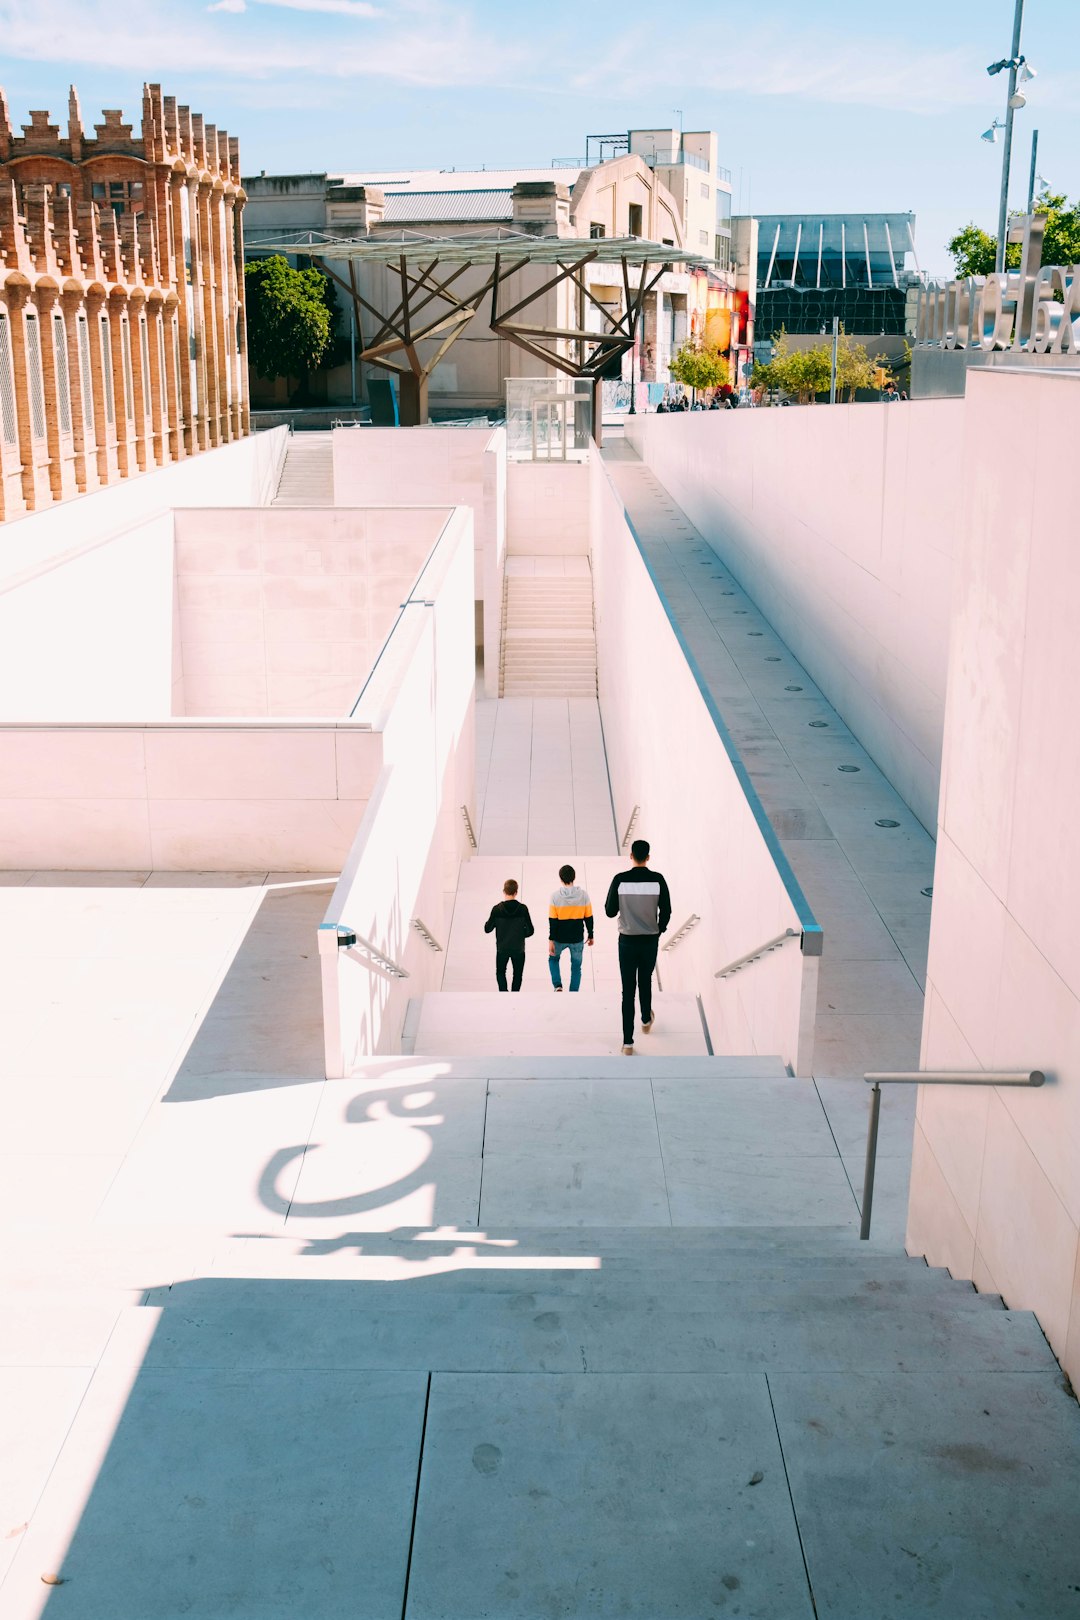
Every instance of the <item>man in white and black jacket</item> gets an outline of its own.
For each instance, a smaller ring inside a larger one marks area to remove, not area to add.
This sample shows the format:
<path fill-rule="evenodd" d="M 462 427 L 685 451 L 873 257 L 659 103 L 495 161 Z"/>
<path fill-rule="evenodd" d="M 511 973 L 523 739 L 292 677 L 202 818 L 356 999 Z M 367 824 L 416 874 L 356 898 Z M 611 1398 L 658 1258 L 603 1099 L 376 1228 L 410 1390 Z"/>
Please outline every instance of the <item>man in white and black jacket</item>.
<path fill-rule="evenodd" d="M 631 846 L 632 868 L 616 875 L 610 886 L 605 903 L 606 916 L 619 919 L 619 956 L 622 990 L 623 1055 L 634 1055 L 635 991 L 639 1001 L 643 1033 L 649 1033 L 653 1027 L 652 996 L 652 975 L 656 964 L 659 938 L 671 921 L 671 900 L 664 876 L 649 868 L 650 844 L 638 838 Z"/>

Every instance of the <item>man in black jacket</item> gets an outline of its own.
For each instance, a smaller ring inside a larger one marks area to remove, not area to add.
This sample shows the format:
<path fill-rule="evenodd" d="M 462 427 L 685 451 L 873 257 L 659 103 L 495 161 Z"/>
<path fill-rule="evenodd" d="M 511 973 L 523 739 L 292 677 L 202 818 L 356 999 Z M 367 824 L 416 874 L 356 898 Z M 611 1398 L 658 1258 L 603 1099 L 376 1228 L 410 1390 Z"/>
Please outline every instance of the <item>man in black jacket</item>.
<path fill-rule="evenodd" d="M 503 885 L 504 900 L 494 906 L 484 927 L 485 933 L 496 932 L 496 977 L 498 990 L 507 992 L 506 973 L 507 962 L 513 967 L 511 991 L 520 992 L 525 958 L 525 940 L 535 933 L 528 908 L 517 900 L 518 882 L 510 878 Z"/>
<path fill-rule="evenodd" d="M 653 1027 L 652 996 L 652 975 L 657 959 L 659 937 L 668 927 L 671 915 L 670 895 L 664 876 L 648 867 L 650 844 L 641 838 L 631 844 L 632 868 L 616 875 L 609 889 L 605 904 L 606 916 L 619 919 L 619 957 L 622 988 L 623 1055 L 634 1055 L 635 991 L 639 999 L 643 1033 L 649 1033 Z"/>

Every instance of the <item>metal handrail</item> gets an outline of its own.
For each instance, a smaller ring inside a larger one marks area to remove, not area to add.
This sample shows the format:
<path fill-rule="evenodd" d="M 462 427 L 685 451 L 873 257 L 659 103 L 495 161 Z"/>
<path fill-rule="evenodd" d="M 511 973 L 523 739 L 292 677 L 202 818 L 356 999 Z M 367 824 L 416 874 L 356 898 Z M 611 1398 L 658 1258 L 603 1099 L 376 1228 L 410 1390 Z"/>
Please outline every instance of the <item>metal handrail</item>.
<path fill-rule="evenodd" d="M 702 921 L 698 914 L 691 914 L 667 943 L 660 948 L 665 952 L 670 952 Z"/>
<path fill-rule="evenodd" d="M 938 1071 L 866 1073 L 864 1081 L 872 1086 L 871 1103 L 867 1140 L 860 1233 L 860 1241 L 869 1239 L 873 1199 L 882 1084 L 955 1085 L 1041 1088 L 1045 1081 L 1045 1072 L 1038 1070 L 1024 1071 Z"/>
<path fill-rule="evenodd" d="M 318 938 L 320 955 L 344 950 L 349 956 L 380 976 L 390 979 L 405 979 L 411 977 L 408 971 L 348 925 L 340 922 L 318 924 Z"/>
<path fill-rule="evenodd" d="M 782 947 L 790 939 L 799 937 L 797 931 L 789 928 L 779 935 L 733 961 L 714 974 L 714 978 L 724 978 L 738 971 L 756 961 L 762 956 Z"/>

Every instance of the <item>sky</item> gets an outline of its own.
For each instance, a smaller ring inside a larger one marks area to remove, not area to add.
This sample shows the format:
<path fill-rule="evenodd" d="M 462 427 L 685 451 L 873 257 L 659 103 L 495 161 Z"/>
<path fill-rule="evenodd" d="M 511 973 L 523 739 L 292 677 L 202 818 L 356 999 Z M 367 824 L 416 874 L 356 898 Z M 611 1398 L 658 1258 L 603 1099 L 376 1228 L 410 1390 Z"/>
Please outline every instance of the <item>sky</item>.
<path fill-rule="evenodd" d="M 970 219 L 995 231 L 1002 150 L 978 139 L 995 117 L 1004 118 L 1006 74 L 988 78 L 985 65 L 1009 54 L 1015 0 L 904 0 L 903 6 L 868 0 L 543 0 L 93 0 L 0 0 L 0 76 L 16 126 L 35 108 L 48 108 L 63 124 L 69 83 L 75 82 L 88 126 L 104 107 L 121 107 L 138 123 L 142 82 L 152 81 L 239 138 L 243 173 L 361 170 L 382 167 L 499 168 L 583 159 L 587 135 L 644 127 L 716 128 L 721 162 L 732 170 L 736 212 L 915 211 L 920 267 L 938 274 L 950 268 L 946 240 Z M 1039 170 L 1055 191 L 1080 194 L 1080 75 L 1069 40 L 1079 0 L 1026 0 L 1022 48 L 1038 75 L 1015 122 L 1011 201 L 1020 206 L 1026 197 L 1032 127 L 1039 129 Z"/>

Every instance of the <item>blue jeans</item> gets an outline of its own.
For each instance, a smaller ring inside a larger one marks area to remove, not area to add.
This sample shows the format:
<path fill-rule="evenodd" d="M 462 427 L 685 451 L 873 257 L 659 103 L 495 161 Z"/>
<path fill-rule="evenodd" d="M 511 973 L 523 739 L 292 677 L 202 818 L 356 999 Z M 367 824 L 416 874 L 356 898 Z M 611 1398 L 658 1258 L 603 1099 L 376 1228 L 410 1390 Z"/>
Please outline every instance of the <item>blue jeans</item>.
<path fill-rule="evenodd" d="M 562 989 L 562 983 L 560 967 L 561 955 L 564 950 L 568 950 L 570 954 L 570 979 L 569 990 L 576 993 L 580 987 L 582 959 L 584 948 L 584 940 L 576 943 L 555 942 L 554 955 L 549 952 L 548 963 L 553 986 L 557 989 Z"/>

